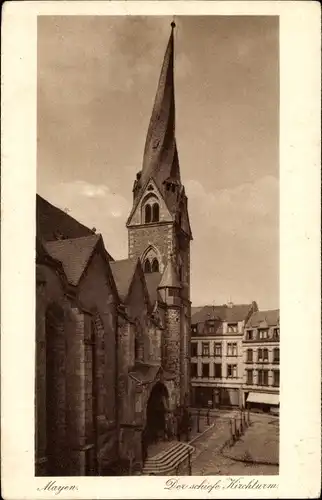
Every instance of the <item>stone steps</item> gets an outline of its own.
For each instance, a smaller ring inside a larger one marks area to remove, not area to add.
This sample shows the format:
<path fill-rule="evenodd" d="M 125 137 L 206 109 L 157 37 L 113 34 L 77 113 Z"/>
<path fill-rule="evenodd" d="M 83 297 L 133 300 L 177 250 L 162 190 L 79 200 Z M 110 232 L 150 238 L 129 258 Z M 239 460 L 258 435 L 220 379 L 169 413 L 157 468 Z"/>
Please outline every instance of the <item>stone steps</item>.
<path fill-rule="evenodd" d="M 171 472 L 174 473 L 176 468 L 186 459 L 191 456 L 194 450 L 194 447 L 186 443 L 180 442 L 177 443 L 169 449 L 163 451 L 153 457 L 147 459 L 145 462 L 142 473 L 144 475 L 167 475 Z"/>

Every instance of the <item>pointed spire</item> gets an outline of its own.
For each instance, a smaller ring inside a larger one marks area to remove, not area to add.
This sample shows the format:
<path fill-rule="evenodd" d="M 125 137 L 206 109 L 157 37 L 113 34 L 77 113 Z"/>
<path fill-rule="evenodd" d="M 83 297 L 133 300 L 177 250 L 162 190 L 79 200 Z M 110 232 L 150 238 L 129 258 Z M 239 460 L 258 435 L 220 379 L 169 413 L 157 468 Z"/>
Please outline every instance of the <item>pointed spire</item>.
<path fill-rule="evenodd" d="M 169 260 L 168 261 L 164 271 L 160 282 L 158 288 L 181 288 L 181 284 L 176 271 L 174 263 L 173 256 L 171 255 Z"/>
<path fill-rule="evenodd" d="M 171 32 L 162 67 L 157 90 L 153 109 L 146 140 L 144 153 L 142 173 L 142 187 L 152 175 L 162 190 L 164 180 L 170 179 L 180 184 L 180 174 L 177 150 L 175 136 L 175 110 L 174 87 L 174 31 L 175 23 L 171 22 Z"/>

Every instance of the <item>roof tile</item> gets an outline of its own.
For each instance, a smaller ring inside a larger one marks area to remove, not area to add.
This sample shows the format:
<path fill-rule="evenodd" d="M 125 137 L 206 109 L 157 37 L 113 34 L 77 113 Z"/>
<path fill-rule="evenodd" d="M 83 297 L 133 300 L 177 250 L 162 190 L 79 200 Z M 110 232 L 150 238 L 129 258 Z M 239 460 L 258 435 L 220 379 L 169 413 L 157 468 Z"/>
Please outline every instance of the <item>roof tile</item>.
<path fill-rule="evenodd" d="M 124 259 L 122 260 L 110 262 L 112 272 L 119 296 L 122 301 L 126 300 L 136 267 L 137 267 L 138 261 L 137 259 Z"/>
<path fill-rule="evenodd" d="M 268 327 L 275 326 L 279 325 L 279 322 L 280 310 L 278 309 L 274 310 L 270 310 L 260 311 L 254 312 L 247 323 L 247 327 L 260 327 L 261 325 L 262 324 Z"/>
<path fill-rule="evenodd" d="M 66 239 L 47 242 L 45 245 L 47 252 L 55 259 L 62 263 L 68 282 L 73 285 L 77 285 L 87 266 L 89 260 L 99 239 L 101 238 L 101 234 L 92 234 L 91 236 L 87 236 L 71 239 Z"/>

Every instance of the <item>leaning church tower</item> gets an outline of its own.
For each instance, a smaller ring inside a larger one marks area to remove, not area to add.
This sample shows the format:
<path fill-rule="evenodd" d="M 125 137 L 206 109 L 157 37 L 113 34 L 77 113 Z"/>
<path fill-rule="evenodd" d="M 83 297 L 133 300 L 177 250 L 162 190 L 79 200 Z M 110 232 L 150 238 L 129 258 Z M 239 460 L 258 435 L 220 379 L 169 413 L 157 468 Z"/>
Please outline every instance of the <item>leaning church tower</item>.
<path fill-rule="evenodd" d="M 129 258 L 140 258 L 145 273 L 161 273 L 161 280 L 158 287 L 166 306 L 166 327 L 162 338 L 166 345 L 164 367 L 176 372 L 177 384 L 181 403 L 189 402 L 190 384 L 189 352 L 191 315 L 190 294 L 190 243 L 192 236 L 189 220 L 186 194 L 182 183 L 175 134 L 174 62 L 174 23 L 171 23 L 171 32 L 162 67 L 145 145 L 142 170 L 137 174 L 133 189 L 133 206 L 127 222 L 129 250 Z M 178 296 L 173 300 L 173 294 Z"/>

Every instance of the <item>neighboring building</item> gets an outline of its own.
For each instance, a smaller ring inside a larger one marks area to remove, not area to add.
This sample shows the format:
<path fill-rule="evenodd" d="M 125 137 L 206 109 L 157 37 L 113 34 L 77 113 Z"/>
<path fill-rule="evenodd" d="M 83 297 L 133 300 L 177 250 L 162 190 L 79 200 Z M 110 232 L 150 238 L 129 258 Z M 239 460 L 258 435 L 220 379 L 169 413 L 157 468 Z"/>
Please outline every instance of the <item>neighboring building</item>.
<path fill-rule="evenodd" d="M 242 405 L 243 401 L 242 388 L 244 371 L 243 362 L 243 341 L 245 324 L 257 309 L 257 305 L 254 301 L 252 304 L 238 305 L 207 306 L 200 308 L 192 308 L 191 331 L 191 379 L 192 405 L 199 407 L 237 407 Z"/>
<path fill-rule="evenodd" d="M 174 79 L 173 70 L 173 33 L 172 29 L 164 60 L 145 146 L 142 170 L 138 173 L 133 189 L 133 206 L 126 224 L 129 241 L 129 259 L 115 261 L 106 250 L 102 237 L 37 195 L 37 295 L 36 442 L 36 475 L 86 475 L 115 473 L 115 464 L 121 460 L 134 460 L 134 465 L 142 466 L 142 441 L 153 438 L 166 426 L 166 412 L 178 415 L 177 405 L 189 405 L 190 379 L 189 353 L 191 308 L 190 299 L 190 242 L 192 238 L 185 192 L 181 179 L 175 135 Z"/>
<path fill-rule="evenodd" d="M 251 408 L 259 408 L 267 411 L 272 410 L 278 410 L 279 404 L 280 364 L 280 341 L 279 310 L 270 310 L 266 311 L 257 311 L 251 316 L 246 325 L 243 343 L 244 375 L 243 404 Z"/>

